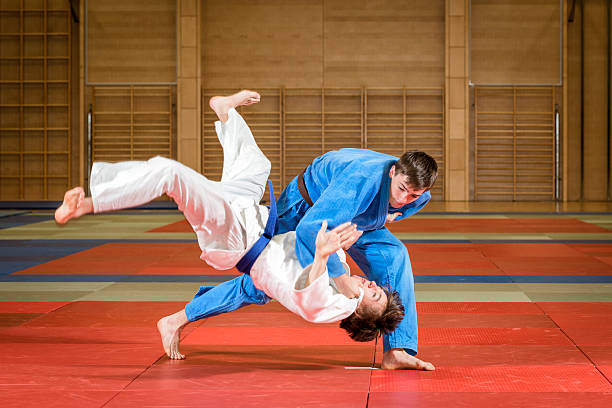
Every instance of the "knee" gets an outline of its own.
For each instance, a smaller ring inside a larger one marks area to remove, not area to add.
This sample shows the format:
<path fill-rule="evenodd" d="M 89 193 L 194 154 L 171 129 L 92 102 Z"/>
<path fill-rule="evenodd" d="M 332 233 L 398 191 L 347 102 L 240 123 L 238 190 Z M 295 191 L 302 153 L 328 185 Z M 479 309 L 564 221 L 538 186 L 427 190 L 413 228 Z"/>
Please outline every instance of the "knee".
<path fill-rule="evenodd" d="M 256 288 L 250 277 L 251 276 L 243 275 L 243 278 L 241 282 L 241 288 L 244 295 L 248 298 L 250 303 L 263 304 L 267 303 L 270 299 L 264 292 Z"/>
<path fill-rule="evenodd" d="M 162 176 L 171 177 L 175 175 L 183 165 L 180 163 L 174 160 L 159 156 L 149 159 L 149 164 L 162 173 Z"/>
<path fill-rule="evenodd" d="M 148 160 L 149 164 L 159 168 L 170 168 L 174 167 L 179 163 L 175 161 L 161 156 L 156 156 Z"/>

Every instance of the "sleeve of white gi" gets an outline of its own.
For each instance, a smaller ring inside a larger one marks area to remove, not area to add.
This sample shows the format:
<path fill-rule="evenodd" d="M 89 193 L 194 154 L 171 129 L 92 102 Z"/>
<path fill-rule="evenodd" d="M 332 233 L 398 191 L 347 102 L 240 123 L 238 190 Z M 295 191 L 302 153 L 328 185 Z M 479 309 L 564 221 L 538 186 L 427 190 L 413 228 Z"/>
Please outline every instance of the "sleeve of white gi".
<path fill-rule="evenodd" d="M 327 270 L 312 282 L 308 286 L 304 287 L 311 268 L 311 265 L 304 269 L 303 273 L 299 276 L 294 285 L 293 292 L 293 301 L 301 316 L 306 320 L 315 323 L 327 323 L 339 321 L 349 316 L 356 310 L 359 300 L 356 298 L 350 299 L 334 290 L 330 285 L 330 280 Z"/>

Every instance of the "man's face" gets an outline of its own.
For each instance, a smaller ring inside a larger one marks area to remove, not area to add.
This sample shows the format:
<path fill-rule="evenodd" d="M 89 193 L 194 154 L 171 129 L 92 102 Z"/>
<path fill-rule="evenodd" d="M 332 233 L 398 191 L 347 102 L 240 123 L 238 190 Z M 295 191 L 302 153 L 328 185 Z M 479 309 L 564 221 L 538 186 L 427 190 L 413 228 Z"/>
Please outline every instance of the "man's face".
<path fill-rule="evenodd" d="M 418 190 L 412 187 L 409 183 L 407 175 L 395 171 L 395 166 L 392 166 L 389 173 L 391 180 L 389 192 L 389 202 L 392 208 L 399 208 L 416 200 L 426 191 L 426 189 Z"/>
<path fill-rule="evenodd" d="M 387 295 L 374 281 L 370 281 L 360 276 L 352 275 L 351 277 L 359 288 L 363 288 L 364 292 L 363 298 L 357 310 L 372 309 L 381 314 L 385 309 L 387 302 Z"/>

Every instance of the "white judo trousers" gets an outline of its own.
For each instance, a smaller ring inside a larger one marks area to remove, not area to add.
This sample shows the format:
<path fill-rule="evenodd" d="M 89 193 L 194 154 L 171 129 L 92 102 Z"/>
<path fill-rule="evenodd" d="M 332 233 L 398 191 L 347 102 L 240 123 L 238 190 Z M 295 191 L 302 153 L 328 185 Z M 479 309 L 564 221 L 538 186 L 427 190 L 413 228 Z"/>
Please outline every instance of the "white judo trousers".
<path fill-rule="evenodd" d="M 93 163 L 90 186 L 95 213 L 139 206 L 165 193 L 174 200 L 195 232 L 202 252 L 201 258 L 216 269 L 231 269 L 262 234 L 268 217 L 268 208 L 258 204 L 264 192 L 271 165 L 256 144 L 250 129 L 239 114 L 231 109 L 227 123 L 215 122 L 216 130 L 224 152 L 224 164 L 221 182 L 215 182 L 176 161 L 158 157 L 149 160 L 118 163 Z M 322 274 L 306 287 L 310 266 L 302 268 L 295 253 L 295 231 L 273 237 L 253 265 L 250 276 L 234 278 L 241 282 L 237 290 L 230 284 L 202 288 L 184 309 L 190 321 L 230 311 L 247 304 L 266 303 L 271 296 L 293 312 L 312 322 L 334 322 L 349 316 L 356 310 L 360 299 L 350 299 L 339 293 L 331 283 L 327 273 Z M 348 265 L 344 264 L 345 270 L 349 273 Z"/>
<path fill-rule="evenodd" d="M 195 232 L 202 252 L 201 258 L 217 269 L 228 269 L 233 267 L 247 250 L 259 237 L 268 217 L 268 209 L 258 204 L 263 195 L 271 166 L 270 162 L 258 147 L 248 126 L 240 115 L 233 108 L 228 115 L 228 121 L 215 123 L 216 131 L 224 153 L 224 164 L 221 182 L 215 182 L 178 162 L 161 157 L 155 157 L 147 161 L 133 161 L 110 164 L 99 161 L 93 164 L 90 180 L 90 189 L 95 213 L 134 207 L 147 203 L 165 193 L 173 199 Z"/>

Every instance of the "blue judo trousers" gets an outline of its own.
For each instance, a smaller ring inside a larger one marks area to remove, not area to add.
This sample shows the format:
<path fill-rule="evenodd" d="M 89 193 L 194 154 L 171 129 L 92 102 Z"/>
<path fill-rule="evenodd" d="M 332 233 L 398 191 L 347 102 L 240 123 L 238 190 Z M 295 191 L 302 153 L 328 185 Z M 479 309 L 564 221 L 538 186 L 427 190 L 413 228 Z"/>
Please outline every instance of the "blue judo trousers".
<path fill-rule="evenodd" d="M 417 354 L 418 332 L 413 275 L 406 246 L 384 226 L 388 213 L 401 213 L 396 221 L 414 214 L 424 207 L 431 198 L 430 192 L 426 192 L 415 201 L 400 208 L 389 208 L 390 169 L 399 158 L 363 149 L 342 149 L 329 152 L 315 159 L 303 174 L 304 183 L 313 205 L 309 205 L 299 191 L 297 177 L 290 182 L 277 201 L 278 215 L 277 234 L 296 230 L 296 252 L 303 267 L 313 263 L 316 235 L 323 220 L 327 220 L 330 229 L 349 220 L 365 233 L 347 252 L 367 276 L 382 286 L 389 286 L 398 292 L 405 308 L 405 318 L 394 332 L 383 337 L 383 349 L 402 348 L 412 355 Z M 266 304 L 270 299 L 263 291 L 256 289 L 249 275 L 243 275 L 214 287 L 202 287 L 191 302 L 185 308 L 188 319 L 192 321 L 231 311 L 250 304 Z M 345 272 L 337 256 L 332 253 L 327 264 L 330 277 L 335 277 Z"/>

